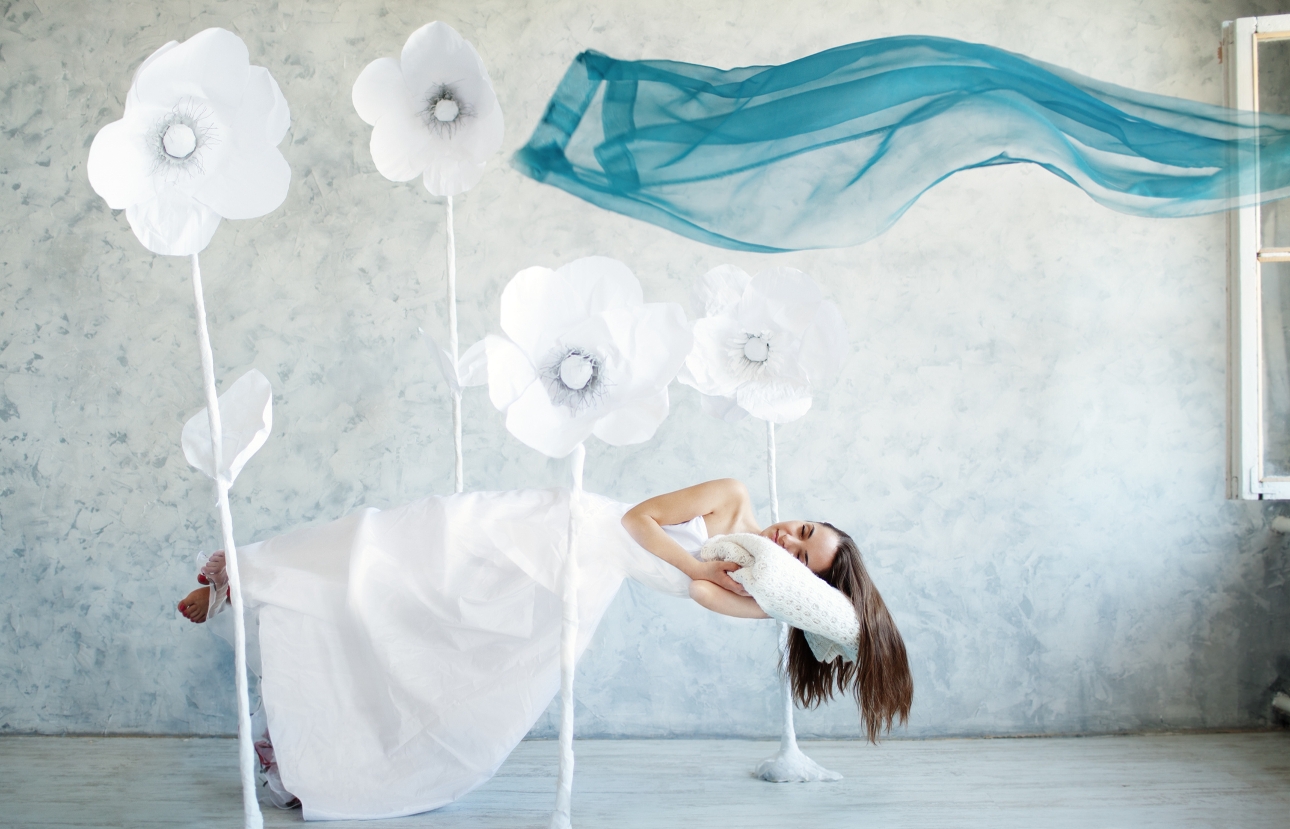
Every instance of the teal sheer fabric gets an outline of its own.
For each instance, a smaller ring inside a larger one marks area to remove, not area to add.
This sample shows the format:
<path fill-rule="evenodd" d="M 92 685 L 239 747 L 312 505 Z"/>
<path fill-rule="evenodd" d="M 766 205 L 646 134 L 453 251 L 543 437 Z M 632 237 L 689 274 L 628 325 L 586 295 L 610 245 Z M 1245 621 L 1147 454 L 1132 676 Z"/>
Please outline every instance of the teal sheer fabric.
<path fill-rule="evenodd" d="M 733 249 L 768 252 L 855 245 L 881 234 L 930 187 L 960 170 L 1012 163 L 1035 163 L 1081 188 L 1102 205 L 1131 214 L 1158 217 L 1199 215 L 1290 195 L 1290 117 L 1250 113 L 1125 89 L 989 46 L 910 35 L 845 45 L 785 64 L 724 70 L 669 61 L 622 61 L 590 50 L 579 55 L 566 73 L 529 142 L 512 159 L 519 171 L 605 208 L 649 222 L 702 242 Z"/>

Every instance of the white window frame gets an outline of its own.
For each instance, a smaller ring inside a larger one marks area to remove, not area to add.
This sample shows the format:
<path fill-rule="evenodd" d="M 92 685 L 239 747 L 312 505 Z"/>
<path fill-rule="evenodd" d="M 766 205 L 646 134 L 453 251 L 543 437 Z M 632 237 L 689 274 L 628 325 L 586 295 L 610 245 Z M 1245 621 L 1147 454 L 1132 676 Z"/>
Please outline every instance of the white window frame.
<path fill-rule="evenodd" d="M 1228 274 L 1228 418 L 1227 497 L 1233 499 L 1290 499 L 1290 477 L 1268 476 L 1264 469 L 1263 397 L 1264 393 L 1261 311 L 1261 262 L 1290 262 L 1290 248 L 1262 248 L 1260 212 L 1258 205 L 1229 211 L 1227 226 Z M 1245 110 L 1257 110 L 1258 41 L 1290 38 L 1290 14 L 1272 16 L 1243 18 L 1223 23 L 1220 59 L 1224 67 L 1224 105 Z"/>

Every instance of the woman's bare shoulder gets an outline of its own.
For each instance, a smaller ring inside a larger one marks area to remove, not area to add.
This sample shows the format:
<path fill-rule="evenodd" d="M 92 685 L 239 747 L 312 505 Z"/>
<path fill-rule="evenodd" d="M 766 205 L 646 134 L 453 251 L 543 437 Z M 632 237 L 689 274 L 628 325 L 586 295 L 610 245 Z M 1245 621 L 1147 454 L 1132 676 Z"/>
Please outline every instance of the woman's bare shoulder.
<path fill-rule="evenodd" d="M 710 522 L 727 528 L 721 532 L 729 532 L 736 522 L 736 517 L 750 511 L 747 488 L 737 479 L 725 478 L 705 482 L 650 498 L 638 504 L 626 513 L 623 520 L 627 523 L 648 517 L 663 525 L 685 522 L 697 516 L 710 517 Z"/>
<path fill-rule="evenodd" d="M 745 501 L 749 499 L 748 487 L 741 481 L 735 478 L 721 478 L 706 482 L 699 486 L 711 487 L 714 491 L 718 491 L 728 495 L 736 499 Z"/>
<path fill-rule="evenodd" d="M 742 481 L 732 478 L 726 478 L 708 482 L 714 492 L 719 493 L 719 505 L 705 517 L 709 532 L 713 534 L 724 534 L 732 532 L 755 532 L 760 530 L 754 515 L 748 488 Z"/>

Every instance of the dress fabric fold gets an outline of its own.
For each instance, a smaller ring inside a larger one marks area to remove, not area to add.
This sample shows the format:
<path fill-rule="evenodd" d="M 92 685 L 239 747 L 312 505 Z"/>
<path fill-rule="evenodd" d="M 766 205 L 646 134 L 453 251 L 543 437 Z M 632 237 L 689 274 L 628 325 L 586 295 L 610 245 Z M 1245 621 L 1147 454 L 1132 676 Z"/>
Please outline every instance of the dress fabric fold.
<path fill-rule="evenodd" d="M 305 819 L 383 818 L 412 814 L 444 806 L 489 779 L 558 692 L 561 613 L 559 578 L 568 546 L 569 493 L 564 490 L 529 490 L 432 497 L 387 510 L 366 509 L 328 524 L 293 531 L 239 551 L 247 607 L 258 617 L 262 696 L 283 785 L 302 801 Z M 619 521 L 628 506 L 584 492 L 578 543 L 580 633 L 577 652 L 581 655 L 625 576 L 672 595 L 685 596 L 688 578 L 632 542 Z"/>
<path fill-rule="evenodd" d="M 528 143 L 512 159 L 519 171 L 599 206 L 722 248 L 767 252 L 857 245 L 884 232 L 927 190 L 955 172 L 978 167 L 1018 163 L 1037 163 L 1111 209 L 1143 216 L 1180 218 L 1290 196 L 1290 117 L 1251 113 L 1123 88 L 993 47 L 936 37 L 902 36 L 844 45 L 778 66 L 751 66 L 726 70 L 665 60 L 622 61 L 591 50 L 576 56 Z"/>

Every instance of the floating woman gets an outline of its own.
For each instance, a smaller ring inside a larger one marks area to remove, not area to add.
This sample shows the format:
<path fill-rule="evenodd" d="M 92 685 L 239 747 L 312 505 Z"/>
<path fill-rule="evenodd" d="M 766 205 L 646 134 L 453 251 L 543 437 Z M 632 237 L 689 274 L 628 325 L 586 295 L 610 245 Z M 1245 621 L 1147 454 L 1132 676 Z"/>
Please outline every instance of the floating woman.
<path fill-rule="evenodd" d="M 523 490 L 431 497 L 389 510 L 365 509 L 330 524 L 300 529 L 239 550 L 247 606 L 258 618 L 262 698 L 283 786 L 302 801 L 305 819 L 378 818 L 413 814 L 447 805 L 489 779 L 559 691 L 560 575 L 567 545 L 568 491 Z M 845 691 L 854 694 L 869 740 L 908 717 L 914 689 L 903 641 L 850 536 L 822 521 L 788 521 L 760 528 L 744 484 L 723 478 L 652 498 L 633 507 L 584 493 L 578 543 L 580 655 L 625 577 L 675 596 L 689 596 L 711 611 L 758 619 L 766 615 L 730 574 L 739 568 L 730 562 L 701 562 L 695 556 L 709 536 L 751 531 L 773 541 L 850 599 L 859 621 L 858 661 L 818 662 L 800 630 L 792 635 L 787 668 L 798 703 L 813 707 Z M 193 622 L 204 621 L 212 589 L 201 588 L 181 600 L 179 610 Z M 211 567 L 209 579 L 218 585 L 218 567 Z"/>

